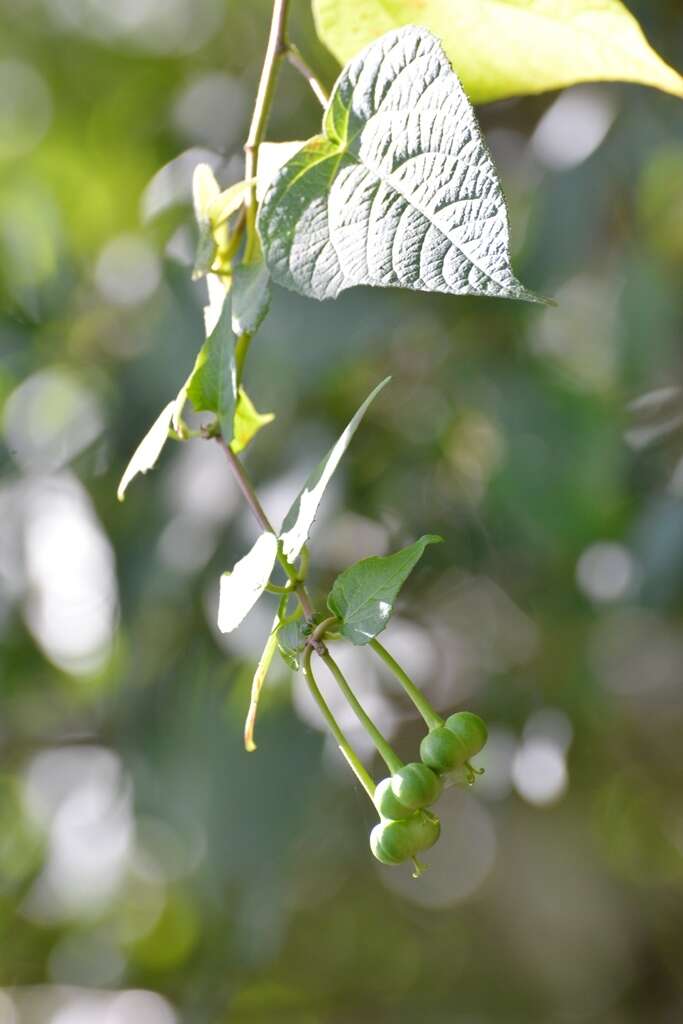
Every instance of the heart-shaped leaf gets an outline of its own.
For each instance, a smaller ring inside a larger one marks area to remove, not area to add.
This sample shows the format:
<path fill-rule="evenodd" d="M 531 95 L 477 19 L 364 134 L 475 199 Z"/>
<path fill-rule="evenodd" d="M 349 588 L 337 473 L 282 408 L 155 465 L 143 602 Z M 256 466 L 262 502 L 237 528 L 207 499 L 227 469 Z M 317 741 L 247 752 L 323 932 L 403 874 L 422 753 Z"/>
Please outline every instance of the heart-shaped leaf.
<path fill-rule="evenodd" d="M 470 99 L 477 104 L 516 95 L 533 94 L 585 81 L 616 80 L 639 82 L 683 97 L 683 79 L 651 49 L 636 20 L 619 0 L 420 0 L 312 0 L 318 35 L 342 64 L 356 55 L 361 49 L 390 30 L 416 23 L 432 31 L 441 40 Z"/>
<path fill-rule="evenodd" d="M 126 490 L 129 484 L 136 475 L 147 472 L 154 467 L 167 439 L 174 409 L 175 401 L 171 401 L 164 408 L 134 452 L 122 477 L 117 490 L 117 497 L 120 502 L 124 500 Z"/>
<path fill-rule="evenodd" d="M 273 569 L 277 555 L 278 544 L 275 535 L 265 531 L 257 540 L 248 554 L 235 564 L 232 573 L 223 573 L 220 580 L 220 591 L 218 615 L 218 628 L 223 633 L 231 632 L 241 623 L 265 589 Z"/>
<path fill-rule="evenodd" d="M 497 175 L 470 104 L 439 43 L 426 29 L 410 27 L 390 32 L 372 44 L 345 68 L 337 81 L 323 118 L 323 134 L 310 139 L 278 172 L 261 205 L 258 223 L 266 258 L 273 280 L 305 295 L 325 300 L 354 285 L 399 286 L 418 290 L 536 300 L 516 279 L 510 267 L 507 211 Z"/>
<path fill-rule="evenodd" d="M 283 546 L 283 553 L 291 563 L 297 558 L 306 542 L 326 488 L 370 404 L 391 378 L 386 378 L 372 392 L 356 412 L 335 444 L 308 478 L 304 487 L 295 500 L 283 521 L 280 536 Z"/>
<path fill-rule="evenodd" d="M 413 544 L 391 555 L 383 557 L 374 556 L 363 560 L 348 568 L 337 577 L 328 598 L 328 607 L 340 621 L 339 632 L 356 645 L 364 645 L 374 639 L 387 625 L 397 596 L 403 584 L 429 544 L 441 542 L 442 538 L 435 535 L 425 535 Z"/>

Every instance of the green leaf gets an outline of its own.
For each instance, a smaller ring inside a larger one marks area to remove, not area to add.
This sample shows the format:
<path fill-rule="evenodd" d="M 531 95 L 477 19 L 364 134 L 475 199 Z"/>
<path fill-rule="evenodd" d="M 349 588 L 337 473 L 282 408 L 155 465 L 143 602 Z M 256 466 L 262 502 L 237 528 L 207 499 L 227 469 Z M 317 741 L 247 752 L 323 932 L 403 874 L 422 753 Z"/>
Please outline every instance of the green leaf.
<path fill-rule="evenodd" d="M 298 620 L 281 626 L 278 632 L 277 641 L 278 650 L 286 664 L 294 671 L 299 671 L 301 664 L 301 655 L 305 646 L 305 632 L 306 624 L 303 619 Z"/>
<path fill-rule="evenodd" d="M 304 141 L 288 141 L 286 142 L 264 142 L 260 144 L 257 175 L 257 199 L 260 203 L 282 166 L 304 145 Z"/>
<path fill-rule="evenodd" d="M 178 404 L 182 402 L 183 389 L 197 412 L 203 411 L 212 412 L 217 415 L 222 435 L 227 444 L 233 440 L 233 424 L 237 403 L 237 390 L 234 345 L 234 340 L 231 329 L 229 303 L 225 302 L 218 323 L 201 348 L 192 371 L 177 400 Z"/>
<path fill-rule="evenodd" d="M 192 184 L 192 189 L 194 210 L 198 228 L 198 239 L 194 266 L 192 276 L 195 280 L 207 273 L 210 269 L 215 258 L 216 246 L 210 214 L 211 205 L 219 198 L 220 190 L 210 165 L 201 162 L 194 169 Z"/>
<path fill-rule="evenodd" d="M 223 573 L 220 580 L 220 590 L 218 616 L 218 628 L 223 633 L 229 633 L 238 627 L 264 591 L 274 567 L 278 547 L 277 538 L 271 532 L 264 532 L 257 540 L 248 554 L 235 564 L 232 573 Z"/>
<path fill-rule="evenodd" d="M 683 79 L 653 52 L 635 19 L 620 0 L 419 0 L 312 0 L 318 35 L 342 64 L 354 57 L 362 48 L 389 31 L 410 24 L 424 26 L 440 39 L 471 101 L 477 103 L 518 95 L 534 94 L 584 81 L 617 80 L 640 82 L 683 97 Z"/>
<path fill-rule="evenodd" d="M 355 645 L 367 644 L 385 628 L 392 613 L 395 600 L 403 584 L 429 544 L 441 542 L 442 538 L 435 535 L 426 535 L 407 548 L 386 557 L 372 557 L 362 560 L 341 573 L 334 583 L 328 599 L 328 608 L 342 622 L 338 631 Z"/>
<path fill-rule="evenodd" d="M 326 488 L 370 404 L 389 381 L 388 376 L 371 393 L 356 412 L 335 444 L 311 474 L 284 519 L 280 534 L 285 557 L 292 563 L 298 556 L 306 542 Z"/>
<path fill-rule="evenodd" d="M 273 421 L 275 417 L 273 413 L 264 414 L 258 413 L 243 388 L 240 387 L 234 421 L 233 438 L 230 446 L 235 455 L 243 450 L 263 427 Z"/>
<path fill-rule="evenodd" d="M 255 179 L 240 180 L 221 192 L 210 202 L 208 209 L 208 218 L 214 230 L 222 225 L 230 216 L 238 210 L 243 203 Z"/>
<path fill-rule="evenodd" d="M 175 401 L 171 401 L 164 408 L 136 449 L 128 464 L 117 489 L 117 497 L 120 502 L 124 500 L 126 490 L 129 484 L 136 475 L 147 472 L 154 467 L 167 439 L 174 409 Z"/>
<path fill-rule="evenodd" d="M 323 119 L 323 135 L 315 136 L 279 171 L 260 208 L 258 223 L 266 259 L 274 281 L 317 299 L 334 298 L 343 290 L 356 285 L 391 286 L 455 294 L 469 294 L 539 301 L 516 280 L 510 267 L 507 211 L 497 175 L 472 109 L 438 41 L 425 29 L 410 27 L 391 32 L 372 44 L 344 69 L 336 83 Z"/>
<path fill-rule="evenodd" d="M 254 334 L 267 314 L 270 301 L 269 273 L 260 251 L 257 261 L 246 263 L 242 262 L 233 270 L 232 289 L 232 330 L 238 336 L 245 333 Z"/>

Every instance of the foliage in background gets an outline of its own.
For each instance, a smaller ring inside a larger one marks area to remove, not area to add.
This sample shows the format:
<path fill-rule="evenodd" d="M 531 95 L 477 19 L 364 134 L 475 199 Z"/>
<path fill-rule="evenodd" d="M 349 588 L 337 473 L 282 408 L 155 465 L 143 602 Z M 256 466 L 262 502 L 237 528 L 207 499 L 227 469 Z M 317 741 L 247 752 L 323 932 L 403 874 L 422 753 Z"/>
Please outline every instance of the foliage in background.
<path fill-rule="evenodd" d="M 249 455 L 272 516 L 285 512 L 309 466 L 333 440 L 375 381 L 392 372 L 393 385 L 367 415 L 362 456 L 353 450 L 323 512 L 326 528 L 314 547 L 321 594 L 349 559 L 394 550 L 430 527 L 445 537 L 387 632 L 436 705 L 473 702 L 493 723 L 486 780 L 476 800 L 457 794 L 444 815 L 443 856 L 420 883 L 372 870 L 357 822 L 362 807 L 322 743 L 313 711 L 286 672 L 274 678 L 255 756 L 242 753 L 240 735 L 257 639 L 222 639 L 213 632 L 217 576 L 254 538 L 210 444 L 174 449 L 120 506 L 111 498 L 129 452 L 193 366 L 204 298 L 192 284 L 190 167 L 209 159 L 223 187 L 241 177 L 240 151 L 262 46 L 266 6 L 199 3 L 183 24 L 181 2 L 146 7 L 144 30 L 132 30 L 117 8 L 4 5 L 2 81 L 27 83 L 13 131 L 3 132 L 1 388 L 3 399 L 0 678 L 2 682 L 0 916 L 3 1003 L 47 1022 L 62 1008 L 89 1019 L 205 1020 L 412 1021 L 573 1019 L 604 1024 L 677 1019 L 681 1006 L 680 686 L 682 601 L 680 379 L 683 133 L 676 101 L 631 87 L 594 87 L 480 112 L 510 203 L 515 269 L 531 288 L 558 297 L 558 309 L 513 308 L 486 301 L 351 291 L 323 307 L 279 291 L 250 361 L 250 392 L 279 416 Z M 414 749 L 421 731 L 378 664 L 353 677 L 387 720 L 399 751 Z M 288 139 L 295 123 L 315 132 L 320 112 L 296 76 L 284 69 L 271 135 Z M 654 45 L 680 68 L 678 5 L 633 5 Z M 325 69 L 302 4 L 295 27 L 301 48 Z M 275 610 L 265 600 L 254 627 L 266 634 Z"/>

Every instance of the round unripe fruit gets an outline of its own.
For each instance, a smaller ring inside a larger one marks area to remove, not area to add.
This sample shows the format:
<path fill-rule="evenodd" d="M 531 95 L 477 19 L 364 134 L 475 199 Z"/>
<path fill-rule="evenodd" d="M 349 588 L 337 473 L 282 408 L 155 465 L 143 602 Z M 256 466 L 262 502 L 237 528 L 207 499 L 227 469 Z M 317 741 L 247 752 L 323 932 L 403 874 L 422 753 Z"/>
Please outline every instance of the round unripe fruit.
<path fill-rule="evenodd" d="M 437 773 L 442 774 L 450 772 L 467 760 L 468 753 L 460 737 L 444 725 L 433 729 L 424 737 L 420 745 L 420 755 L 422 762 Z"/>
<path fill-rule="evenodd" d="M 381 816 L 388 819 L 397 820 L 407 819 L 414 811 L 404 806 L 394 795 L 392 789 L 392 779 L 389 777 L 380 781 L 375 788 L 374 801 L 376 809 Z"/>
<path fill-rule="evenodd" d="M 486 743 L 488 736 L 487 728 L 483 720 L 478 715 L 464 711 L 451 715 L 446 721 L 446 728 L 459 738 L 465 751 L 465 761 L 469 759 L 481 751 Z"/>
<path fill-rule="evenodd" d="M 424 851 L 432 847 L 438 841 L 440 834 L 440 822 L 439 818 L 430 812 L 425 810 L 416 811 L 413 818 L 409 819 L 409 822 L 415 843 L 415 848 L 416 852 Z"/>
<path fill-rule="evenodd" d="M 370 836 L 370 847 L 375 857 L 381 862 L 388 865 L 400 864 L 433 845 L 440 836 L 440 824 L 438 818 L 426 812 L 420 811 L 407 820 L 379 822 L 372 830 Z"/>
<path fill-rule="evenodd" d="M 427 806 L 435 802 L 441 793 L 442 785 L 439 776 L 426 765 L 421 763 L 412 763 L 405 766 L 392 776 L 391 787 L 394 796 L 405 806 L 412 810 L 416 810 Z"/>

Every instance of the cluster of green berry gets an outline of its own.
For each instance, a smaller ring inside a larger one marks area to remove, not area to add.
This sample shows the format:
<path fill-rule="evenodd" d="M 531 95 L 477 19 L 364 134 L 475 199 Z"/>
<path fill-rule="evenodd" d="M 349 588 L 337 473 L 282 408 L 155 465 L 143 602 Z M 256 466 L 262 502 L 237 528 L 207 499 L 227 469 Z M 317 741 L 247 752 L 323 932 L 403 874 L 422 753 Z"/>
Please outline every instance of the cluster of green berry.
<path fill-rule="evenodd" d="M 377 784 L 374 794 L 374 803 L 381 820 L 370 832 L 370 847 L 375 857 L 385 865 L 396 865 L 411 859 L 416 860 L 417 854 L 432 847 L 438 840 L 440 833 L 440 819 L 426 809 L 437 801 L 445 786 L 464 779 L 471 784 L 477 772 L 469 764 L 471 758 L 482 750 L 487 740 L 487 729 L 483 719 L 470 712 L 462 711 L 451 715 L 444 724 L 433 726 L 420 744 L 421 761 L 407 764 Z"/>

